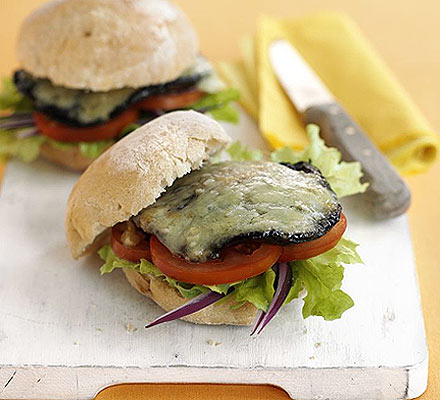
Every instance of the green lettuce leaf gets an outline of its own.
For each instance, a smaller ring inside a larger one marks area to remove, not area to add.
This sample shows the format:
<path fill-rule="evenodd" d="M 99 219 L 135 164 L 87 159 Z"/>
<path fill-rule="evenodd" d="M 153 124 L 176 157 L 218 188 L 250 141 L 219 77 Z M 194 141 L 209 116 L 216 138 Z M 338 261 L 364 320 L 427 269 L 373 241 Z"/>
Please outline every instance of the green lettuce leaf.
<path fill-rule="evenodd" d="M 103 140 L 105 141 L 89 142 L 82 142 L 78 143 L 78 146 L 81 153 L 87 157 L 94 159 L 96 158 L 104 152 L 110 145 L 114 143 L 114 141 L 112 140 Z"/>
<path fill-rule="evenodd" d="M 11 157 L 18 158 L 25 162 L 31 162 L 38 158 L 41 145 L 46 142 L 57 149 L 68 150 L 77 146 L 82 154 L 91 158 L 97 158 L 113 141 L 86 142 L 74 143 L 62 142 L 53 140 L 40 135 L 22 138 L 18 136 L 19 130 L 0 130 L 0 156 L 7 158 Z"/>
<path fill-rule="evenodd" d="M 296 151 L 288 147 L 280 149 L 272 153 L 271 160 L 278 162 L 286 162 L 293 163 L 301 161 L 309 162 L 318 168 L 330 184 L 332 188 L 339 197 L 342 197 L 365 192 L 369 183 L 361 183 L 360 179 L 362 176 L 361 164 L 358 162 L 347 162 L 341 161 L 341 153 L 335 148 L 327 147 L 324 142 L 319 136 L 319 127 L 315 125 L 309 124 L 306 129 L 311 143 L 302 151 Z"/>
<path fill-rule="evenodd" d="M 40 147 L 44 141 L 43 137 L 38 135 L 24 138 L 16 138 L 17 130 L 0 130 L 0 156 L 4 159 L 11 157 L 18 158 L 25 162 L 30 162 L 38 158 L 40 151 Z"/>
<path fill-rule="evenodd" d="M 220 107 L 212 109 L 209 113 L 213 118 L 219 121 L 230 122 L 228 123 L 237 124 L 239 121 L 239 116 L 238 112 L 234 106 L 230 104 L 227 104 Z"/>
<path fill-rule="evenodd" d="M 229 146 L 226 150 L 232 160 L 237 161 L 259 161 L 263 159 L 263 154 L 260 150 L 256 149 L 251 149 L 240 142 L 236 141 Z"/>
<path fill-rule="evenodd" d="M 318 256 L 305 260 L 297 261 L 289 263 L 294 281 L 284 304 L 286 304 L 298 298 L 303 289 L 307 291 L 302 312 L 304 318 L 314 315 L 323 317 L 326 320 L 332 320 L 340 318 L 343 313 L 354 305 L 353 301 L 350 296 L 341 290 L 342 281 L 344 276 L 344 268 L 342 264 L 354 264 L 363 262 L 356 251 L 357 244 L 343 237 L 334 248 Z"/>
<path fill-rule="evenodd" d="M 192 298 L 200 294 L 210 290 L 218 293 L 227 294 L 233 286 L 234 290 L 231 294 L 238 306 L 242 305 L 246 302 L 250 302 L 260 309 L 267 310 L 274 293 L 274 286 L 275 274 L 271 268 L 263 274 L 240 282 L 230 284 L 208 285 L 210 286 L 195 285 L 177 281 L 164 275 L 155 265 L 148 261 L 143 259 L 139 263 L 135 263 L 118 258 L 108 244 L 98 251 L 99 255 L 104 262 L 100 269 L 101 275 L 111 272 L 116 269 L 127 268 L 145 274 L 149 274 L 163 279 L 172 287 L 179 291 L 182 296 L 186 298 Z"/>
<path fill-rule="evenodd" d="M 197 285 L 193 285 L 180 282 L 166 276 L 153 264 L 146 260 L 142 259 L 140 263 L 134 263 L 117 257 L 109 245 L 104 245 L 98 252 L 99 256 L 104 260 L 104 264 L 100 268 L 101 275 L 112 272 L 114 269 L 125 268 L 137 271 L 143 274 L 150 274 L 157 277 L 161 277 L 163 279 L 172 287 L 178 290 L 181 295 L 186 298 L 192 298 L 202 293 L 207 292 L 209 288 Z M 222 293 L 221 289 L 215 291 Z"/>
<path fill-rule="evenodd" d="M 114 253 L 110 246 L 111 245 L 106 245 L 99 249 L 98 254 L 105 263 L 100 267 L 100 271 L 101 275 L 108 273 L 110 273 L 115 269 L 121 268 L 125 268 L 135 270 L 139 270 L 141 264 L 136 264 L 129 261 L 118 258 Z"/>
<path fill-rule="evenodd" d="M 304 298 L 303 315 L 304 319 L 313 315 L 322 317 L 327 320 L 333 320 L 341 317 L 344 312 L 353 306 L 353 302 L 349 295 L 340 289 L 344 275 L 344 268 L 341 263 L 353 264 L 362 262 L 356 251 L 357 244 L 344 238 L 333 249 L 319 256 L 307 260 L 297 261 L 289 263 L 293 277 L 292 286 L 286 299 L 285 304 L 289 303 L 299 297 L 302 291 L 306 290 L 308 295 Z M 184 283 L 167 277 L 155 266 L 150 262 L 143 260 L 139 263 L 134 263 L 118 258 L 109 245 L 105 245 L 98 252 L 104 263 L 101 267 L 101 274 L 109 273 L 118 268 L 128 268 L 144 274 L 150 274 L 163 279 L 172 287 L 176 289 L 184 298 L 192 298 L 209 290 L 224 294 L 230 293 L 227 298 L 232 297 L 237 304 L 234 308 L 239 307 L 247 302 L 251 303 L 260 310 L 267 311 L 274 294 L 275 272 L 271 269 L 262 274 L 237 283 L 207 286 Z"/>
<path fill-rule="evenodd" d="M 239 119 L 239 115 L 237 109 L 233 107 L 230 103 L 236 101 L 240 98 L 240 93 L 237 89 L 229 88 L 219 92 L 206 94 L 203 98 L 192 104 L 188 109 L 191 109 L 203 111 L 207 111 L 215 119 L 232 123 L 238 123 Z"/>
<path fill-rule="evenodd" d="M 210 93 L 206 95 L 196 102 L 192 104 L 189 108 L 194 109 L 208 109 L 218 107 L 233 101 L 237 101 L 240 97 L 240 93 L 237 89 L 230 88 L 214 93 Z"/>
<path fill-rule="evenodd" d="M 134 270 L 143 274 L 150 274 L 156 277 L 161 277 L 172 287 L 177 289 L 184 298 L 192 298 L 200 294 L 211 290 L 219 293 L 226 294 L 231 286 L 226 284 L 208 286 L 194 285 L 177 281 L 164 275 L 155 265 L 148 261 L 143 259 L 139 263 L 135 263 L 118 258 L 109 245 L 105 245 L 97 252 L 105 262 L 100 269 L 101 275 L 112 272 L 114 269 L 121 268 L 126 268 Z"/>
<path fill-rule="evenodd" d="M 2 88 L 0 92 L 0 110 L 9 110 L 19 112 L 32 111 L 32 105 L 31 101 L 21 94 L 17 89 L 11 78 L 4 78 Z"/>
<path fill-rule="evenodd" d="M 136 123 L 131 123 L 124 128 L 118 136 L 117 138 L 118 140 L 122 138 L 140 127 L 142 125 L 140 125 Z"/>
<path fill-rule="evenodd" d="M 248 302 L 252 303 L 255 307 L 264 311 L 268 311 L 267 310 L 275 292 L 274 286 L 275 278 L 275 272 L 271 269 L 262 274 L 244 281 L 235 286 L 234 295 L 234 299 L 239 305 Z"/>
<path fill-rule="evenodd" d="M 9 130 L 0 130 L 0 157 L 4 159 L 12 157 L 18 158 L 26 162 L 30 162 L 39 157 L 40 147 L 44 140 L 41 136 L 34 136 L 21 138 L 17 137 L 17 133 L 19 133 L 21 129 L 11 129 Z M 4 78 L 0 94 L 0 110 L 3 110 L 13 112 L 19 112 L 32 111 L 32 105 L 29 99 L 23 96 L 16 88 L 11 78 Z"/>
<path fill-rule="evenodd" d="M 110 140 L 99 141 L 93 142 L 82 142 L 74 143 L 57 141 L 49 138 L 44 138 L 46 142 L 50 144 L 53 147 L 58 149 L 67 151 L 68 150 L 75 147 L 78 147 L 81 153 L 85 156 L 91 158 L 96 158 L 106 150 L 106 148 L 110 146 L 114 141 Z"/>

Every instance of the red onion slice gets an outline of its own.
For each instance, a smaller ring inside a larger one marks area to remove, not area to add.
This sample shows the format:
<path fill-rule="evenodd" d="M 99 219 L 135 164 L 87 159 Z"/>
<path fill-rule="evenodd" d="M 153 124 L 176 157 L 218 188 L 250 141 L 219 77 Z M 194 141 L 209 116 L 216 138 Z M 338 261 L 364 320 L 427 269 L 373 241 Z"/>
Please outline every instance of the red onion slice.
<path fill-rule="evenodd" d="M 32 117 L 32 112 L 16 112 L 14 113 L 1 116 L 0 115 L 0 120 L 12 120 L 27 119 L 31 119 Z"/>
<path fill-rule="evenodd" d="M 39 133 L 38 129 L 34 127 L 30 127 L 19 131 L 16 135 L 17 138 L 22 139 L 23 139 L 37 135 Z"/>
<path fill-rule="evenodd" d="M 210 291 L 206 293 L 201 294 L 178 308 L 168 312 L 155 320 L 149 324 L 144 327 L 149 328 L 162 323 L 172 321 L 194 313 L 201 310 L 223 298 L 226 295 Z"/>
<path fill-rule="evenodd" d="M 255 333 L 262 321 L 265 315 L 265 313 L 263 310 L 259 310 L 257 314 L 251 331 L 250 336 L 251 336 Z"/>
<path fill-rule="evenodd" d="M 291 268 L 285 263 L 279 263 L 278 268 L 274 268 L 277 276 L 275 293 L 267 311 L 259 322 L 258 326 L 253 329 L 252 334 L 257 330 L 257 335 L 260 334 L 265 327 L 273 318 L 279 310 L 283 304 L 288 294 L 289 290 L 291 286 L 292 276 Z"/>
<path fill-rule="evenodd" d="M 16 120 L 10 119 L 12 120 L 5 120 L 4 122 L 0 122 L 0 129 L 6 129 L 4 130 L 11 129 L 15 129 L 19 128 L 30 127 L 34 125 L 34 121 L 31 119 L 22 119 Z"/>

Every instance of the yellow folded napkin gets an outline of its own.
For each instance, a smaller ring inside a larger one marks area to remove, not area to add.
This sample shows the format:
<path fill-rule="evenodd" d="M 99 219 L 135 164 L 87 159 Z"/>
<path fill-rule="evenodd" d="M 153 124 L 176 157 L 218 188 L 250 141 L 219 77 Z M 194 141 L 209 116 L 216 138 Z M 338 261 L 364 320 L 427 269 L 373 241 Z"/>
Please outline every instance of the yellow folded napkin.
<path fill-rule="evenodd" d="M 282 38 L 289 40 L 298 50 L 321 78 L 338 100 L 397 168 L 400 172 L 405 174 L 422 172 L 435 160 L 439 146 L 439 140 L 419 110 L 385 64 L 380 58 L 352 20 L 345 15 L 337 13 L 320 13 L 312 16 L 294 19 L 279 19 L 264 17 L 260 19 L 254 44 L 249 38 L 243 41 L 241 47 L 243 59 L 234 66 L 240 73 L 234 72 L 234 67 L 227 63 L 219 63 L 218 68 L 220 73 L 229 84 L 242 86 L 243 105 L 258 121 L 262 133 L 275 149 L 286 145 L 296 148 L 301 148 L 308 144 L 304 129 L 298 114 L 279 85 L 272 71 L 268 57 L 268 47 L 272 40 Z"/>

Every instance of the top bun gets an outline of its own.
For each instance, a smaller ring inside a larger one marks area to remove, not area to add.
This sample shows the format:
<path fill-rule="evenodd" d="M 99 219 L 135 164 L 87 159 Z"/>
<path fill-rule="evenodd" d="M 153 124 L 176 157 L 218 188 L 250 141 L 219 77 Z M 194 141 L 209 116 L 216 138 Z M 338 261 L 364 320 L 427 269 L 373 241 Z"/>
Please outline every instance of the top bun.
<path fill-rule="evenodd" d="M 118 142 L 94 161 L 79 179 L 69 197 L 66 214 L 66 228 L 67 242 L 73 257 L 78 258 L 88 250 L 98 236 L 102 237 L 109 228 L 128 219 L 150 205 L 178 178 L 201 166 L 205 160 L 225 147 L 230 141 L 229 137 L 217 122 L 195 111 L 176 111 L 155 119 L 136 130 Z"/>
<path fill-rule="evenodd" d="M 163 0 L 53 0 L 34 11 L 22 24 L 18 39 L 18 59 L 24 69 L 36 77 L 47 78 L 55 85 L 71 88 L 105 91 L 126 87 L 139 87 L 172 81 L 181 75 L 184 70 L 195 64 L 198 51 L 198 42 L 196 34 L 187 17 L 175 6 Z"/>

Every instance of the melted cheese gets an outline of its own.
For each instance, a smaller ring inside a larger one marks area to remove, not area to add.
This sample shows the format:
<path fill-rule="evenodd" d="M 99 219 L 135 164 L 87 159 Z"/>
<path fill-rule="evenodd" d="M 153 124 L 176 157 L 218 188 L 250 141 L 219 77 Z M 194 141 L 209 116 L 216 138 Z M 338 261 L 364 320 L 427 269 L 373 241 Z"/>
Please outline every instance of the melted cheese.
<path fill-rule="evenodd" d="M 85 90 L 67 88 L 59 86 L 54 86 L 48 79 L 35 79 L 28 75 L 28 79 L 33 80 L 35 83 L 32 89 L 32 95 L 35 99 L 37 107 L 53 107 L 63 111 L 66 116 L 73 121 L 77 121 L 82 124 L 87 124 L 100 122 L 108 120 L 111 116 L 112 112 L 124 104 L 126 108 L 131 105 L 130 101 L 132 96 L 140 90 L 140 88 L 125 88 L 103 92 L 93 92 Z M 217 92 L 222 84 L 214 74 L 211 64 L 204 57 L 199 56 L 195 65 L 183 72 L 180 78 L 195 76 L 200 76 L 201 78 L 197 86 L 201 90 L 208 92 Z"/>
<path fill-rule="evenodd" d="M 173 253 L 194 262 L 204 261 L 218 257 L 218 251 L 226 244 L 238 239 L 253 238 L 257 239 L 266 238 L 281 244 L 304 242 L 322 236 L 339 220 L 340 206 L 334 193 L 320 174 L 293 169 L 273 162 L 235 162 L 229 161 L 201 168 L 176 181 L 155 203 L 144 210 L 134 218 L 134 222 L 147 233 L 154 234 Z"/>
<path fill-rule="evenodd" d="M 82 90 L 63 88 L 65 87 L 53 86 L 48 80 L 40 80 L 36 85 L 33 92 L 35 98 L 38 106 L 55 106 L 66 111 L 69 118 L 73 119 L 85 124 L 109 119 L 111 112 L 118 106 L 128 100 L 131 95 L 135 92 L 136 89 L 126 88 L 104 92 L 90 92 Z"/>

